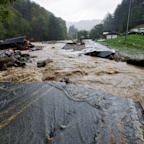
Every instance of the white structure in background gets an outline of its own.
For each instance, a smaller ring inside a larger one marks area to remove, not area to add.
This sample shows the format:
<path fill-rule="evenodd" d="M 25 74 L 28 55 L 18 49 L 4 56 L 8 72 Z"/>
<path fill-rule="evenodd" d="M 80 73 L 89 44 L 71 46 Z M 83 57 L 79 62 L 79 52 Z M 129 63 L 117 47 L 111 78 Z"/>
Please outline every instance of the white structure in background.
<path fill-rule="evenodd" d="M 139 28 L 138 31 L 138 33 L 144 35 L 144 28 Z"/>
<path fill-rule="evenodd" d="M 111 39 L 116 38 L 121 36 L 121 34 L 116 32 L 103 32 L 103 37 L 104 35 L 105 39 Z"/>

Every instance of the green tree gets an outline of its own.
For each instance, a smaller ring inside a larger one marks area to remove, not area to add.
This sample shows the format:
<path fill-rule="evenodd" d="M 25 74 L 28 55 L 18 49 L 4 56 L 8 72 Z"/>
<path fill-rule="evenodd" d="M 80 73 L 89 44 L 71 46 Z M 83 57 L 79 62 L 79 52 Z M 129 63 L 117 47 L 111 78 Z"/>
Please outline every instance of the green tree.
<path fill-rule="evenodd" d="M 57 37 L 58 32 L 57 34 L 57 32 L 59 27 L 57 21 L 56 17 L 52 14 L 51 13 L 49 20 L 48 26 L 49 28 L 48 35 L 48 39 L 51 40 L 57 40 L 58 35 Z"/>
<path fill-rule="evenodd" d="M 1 0 L 0 3 L 0 19 L 5 18 L 7 18 L 9 16 L 10 12 L 8 8 L 7 7 L 8 3 L 12 3 L 17 0 Z"/>
<path fill-rule="evenodd" d="M 82 38 L 81 37 L 82 35 L 85 39 L 89 38 L 89 32 L 85 30 L 80 30 L 82 31 L 78 31 L 78 39 Z"/>
<path fill-rule="evenodd" d="M 75 39 L 77 36 L 77 29 L 73 26 L 75 25 L 73 25 L 69 27 L 69 38 L 71 39 Z"/>
<path fill-rule="evenodd" d="M 99 24 L 95 26 L 93 26 L 95 27 L 91 29 L 90 34 L 90 38 L 94 39 L 99 38 L 101 38 L 103 35 L 103 31 L 104 29 L 103 24 Z"/>
<path fill-rule="evenodd" d="M 127 24 L 127 20 L 129 7 L 129 2 L 131 1 L 127 0 L 122 0 L 122 3 L 118 5 L 114 13 L 114 14 L 111 15 L 111 14 L 104 19 L 104 30 L 110 30 L 120 32 L 125 32 Z M 131 0 L 132 4 L 131 2 L 131 10 L 130 17 L 129 28 L 131 28 L 144 23 L 144 17 L 143 19 L 144 13 L 144 1 L 142 0 Z M 112 17 L 112 18 L 109 17 L 113 16 Z"/>
<path fill-rule="evenodd" d="M 5 31 L 4 26 L 1 22 L 0 24 L 0 38 L 3 38 L 6 32 L 6 29 Z"/>
<path fill-rule="evenodd" d="M 0 22 L 0 27 L 1 31 L 0 33 L 0 37 L 5 38 L 9 38 L 16 37 L 24 35 L 28 36 L 29 38 L 33 38 L 37 41 L 54 40 L 58 40 L 65 39 L 66 37 L 67 32 L 66 29 L 66 25 L 65 21 L 60 18 L 55 17 L 52 13 L 39 6 L 39 5 L 29 0 L 17 0 L 13 5 L 9 4 L 7 5 L 7 9 L 13 13 L 9 19 L 8 21 L 4 19 L 3 18 Z"/>
<path fill-rule="evenodd" d="M 109 13 L 108 13 L 104 20 L 103 21 L 104 31 L 113 31 L 114 27 L 113 22 L 114 22 L 113 15 Z"/>

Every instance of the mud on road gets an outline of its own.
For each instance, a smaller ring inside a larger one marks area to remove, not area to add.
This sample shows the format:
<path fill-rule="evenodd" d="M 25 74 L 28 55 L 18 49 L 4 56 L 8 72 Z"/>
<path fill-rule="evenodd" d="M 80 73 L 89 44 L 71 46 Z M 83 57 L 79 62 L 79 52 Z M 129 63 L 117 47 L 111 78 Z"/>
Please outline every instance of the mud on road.
<path fill-rule="evenodd" d="M 144 108 L 144 68 L 139 67 L 126 64 L 125 62 L 119 62 L 113 61 L 106 59 L 101 58 L 82 55 L 78 55 L 77 52 L 72 52 L 62 49 L 65 45 L 65 43 L 56 43 L 48 44 L 36 43 L 33 45 L 39 46 L 43 46 L 43 50 L 29 52 L 28 50 L 23 53 L 29 53 L 33 56 L 37 56 L 37 58 L 33 58 L 32 63 L 28 63 L 25 68 L 10 68 L 6 71 L 2 71 L 0 74 L 0 81 L 9 81 L 17 83 L 37 81 L 59 81 L 63 78 L 66 77 L 70 79 L 71 83 L 82 85 L 91 88 L 97 89 L 110 94 L 114 96 L 125 97 L 132 98 L 132 99 L 140 101 Z M 48 64 L 42 68 L 37 68 L 37 61 L 46 59 L 50 59 L 54 62 Z"/>
<path fill-rule="evenodd" d="M 143 112 L 139 102 L 133 100 L 128 98 L 122 98 L 110 95 L 94 89 L 86 88 L 82 86 L 71 84 L 66 84 L 63 82 L 33 82 L 17 84 L 12 83 L 8 82 L 0 82 L 0 101 L 1 99 L 0 108 L 0 143 L 5 144 L 45 144 L 47 143 L 54 144 L 113 144 L 120 143 L 129 144 L 144 144 L 144 137 L 143 133 L 144 125 L 144 121 Z"/>

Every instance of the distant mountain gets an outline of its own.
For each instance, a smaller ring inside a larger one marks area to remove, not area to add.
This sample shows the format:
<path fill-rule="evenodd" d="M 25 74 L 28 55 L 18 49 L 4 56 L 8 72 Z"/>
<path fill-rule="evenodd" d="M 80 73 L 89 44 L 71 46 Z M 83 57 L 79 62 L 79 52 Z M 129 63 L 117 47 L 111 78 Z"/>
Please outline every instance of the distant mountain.
<path fill-rule="evenodd" d="M 102 21 L 103 20 L 96 19 L 94 20 L 84 20 L 77 22 L 66 22 L 67 29 L 69 29 L 70 26 L 74 25 L 76 29 L 81 30 L 85 30 L 89 31 L 96 25 L 101 23 Z"/>

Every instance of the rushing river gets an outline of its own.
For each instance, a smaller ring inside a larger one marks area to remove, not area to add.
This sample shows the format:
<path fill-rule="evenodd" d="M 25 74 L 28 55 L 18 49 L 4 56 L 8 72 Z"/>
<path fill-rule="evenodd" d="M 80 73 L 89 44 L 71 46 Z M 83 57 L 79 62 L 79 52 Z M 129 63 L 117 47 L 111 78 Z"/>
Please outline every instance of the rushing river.
<path fill-rule="evenodd" d="M 64 43 L 50 44 L 34 43 L 38 46 L 43 46 L 43 50 L 31 52 L 29 52 L 31 56 L 39 56 L 33 59 L 32 63 L 28 63 L 25 68 L 10 68 L 6 71 L 2 71 L 0 74 L 0 81 L 10 81 L 18 83 L 24 82 L 39 81 L 48 81 L 50 80 L 55 81 L 59 81 L 63 78 L 66 77 L 70 79 L 70 82 L 88 87 L 97 89 L 110 94 L 114 96 L 127 97 L 131 98 L 135 100 L 139 100 L 144 108 L 144 68 L 126 64 L 125 62 L 119 62 L 113 61 L 106 59 L 101 58 L 82 55 L 79 56 L 76 52 L 71 52 L 61 49 L 64 45 Z M 37 61 L 46 59 L 52 59 L 54 63 L 48 63 L 45 67 L 41 68 L 37 68 Z M 28 53 L 28 50 L 23 52 Z"/>

